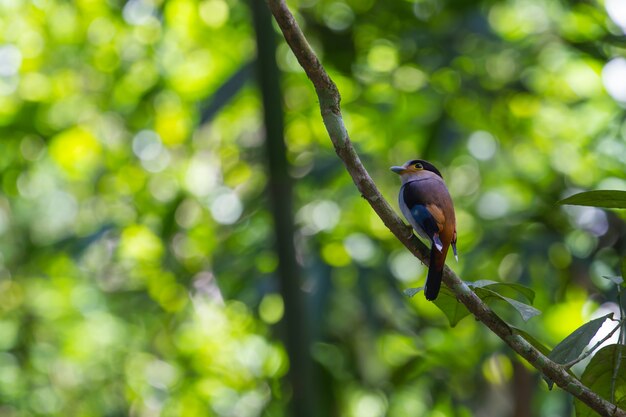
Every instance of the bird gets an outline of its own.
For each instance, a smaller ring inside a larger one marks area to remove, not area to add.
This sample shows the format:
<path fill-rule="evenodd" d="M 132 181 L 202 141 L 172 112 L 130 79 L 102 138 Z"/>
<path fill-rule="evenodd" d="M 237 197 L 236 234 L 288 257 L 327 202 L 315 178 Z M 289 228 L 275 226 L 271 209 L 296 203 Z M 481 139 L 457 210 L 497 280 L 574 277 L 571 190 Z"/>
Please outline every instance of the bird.
<path fill-rule="evenodd" d="M 449 247 L 452 246 L 455 258 L 459 261 L 456 246 L 457 237 L 455 212 L 452 199 L 440 172 L 434 165 L 427 161 L 419 159 L 413 159 L 400 166 L 391 166 L 391 171 L 399 175 L 402 182 L 398 198 L 401 211 L 412 227 L 421 237 L 430 241 L 431 245 L 429 269 L 424 290 L 425 298 L 430 301 L 435 300 L 439 294 L 446 257 Z"/>

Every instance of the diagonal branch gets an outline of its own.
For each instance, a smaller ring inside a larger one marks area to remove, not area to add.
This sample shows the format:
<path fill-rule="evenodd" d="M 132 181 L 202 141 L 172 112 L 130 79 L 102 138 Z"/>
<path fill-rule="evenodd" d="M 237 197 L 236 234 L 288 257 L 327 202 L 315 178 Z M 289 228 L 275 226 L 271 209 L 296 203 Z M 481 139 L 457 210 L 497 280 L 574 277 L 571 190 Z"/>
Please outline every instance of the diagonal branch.
<path fill-rule="evenodd" d="M 288 44 L 314 86 L 319 99 L 322 118 L 336 152 L 341 159 L 359 191 L 389 229 L 418 259 L 427 264 L 429 260 L 428 249 L 401 220 L 383 197 L 360 160 L 351 143 L 341 115 L 339 91 L 325 70 L 304 36 L 296 21 L 283 0 L 268 0 L 269 6 Z M 513 333 L 512 329 L 485 304 L 476 295 L 453 271 L 446 267 L 443 280 L 456 296 L 478 320 L 482 322 L 516 352 L 547 377 L 559 386 L 579 399 L 602 416 L 626 417 L 626 412 L 604 399 L 567 373 L 563 367 L 553 362 L 535 348 L 520 335 Z"/>

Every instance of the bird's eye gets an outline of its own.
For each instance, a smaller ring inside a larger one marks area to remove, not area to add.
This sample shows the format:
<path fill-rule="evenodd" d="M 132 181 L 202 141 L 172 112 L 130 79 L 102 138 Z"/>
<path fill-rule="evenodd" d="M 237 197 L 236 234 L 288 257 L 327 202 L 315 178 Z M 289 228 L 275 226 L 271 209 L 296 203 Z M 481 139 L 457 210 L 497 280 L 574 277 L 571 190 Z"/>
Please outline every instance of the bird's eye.
<path fill-rule="evenodd" d="M 423 165 L 422 164 L 418 162 L 419 163 L 417 163 L 413 166 L 417 169 L 423 169 Z"/>

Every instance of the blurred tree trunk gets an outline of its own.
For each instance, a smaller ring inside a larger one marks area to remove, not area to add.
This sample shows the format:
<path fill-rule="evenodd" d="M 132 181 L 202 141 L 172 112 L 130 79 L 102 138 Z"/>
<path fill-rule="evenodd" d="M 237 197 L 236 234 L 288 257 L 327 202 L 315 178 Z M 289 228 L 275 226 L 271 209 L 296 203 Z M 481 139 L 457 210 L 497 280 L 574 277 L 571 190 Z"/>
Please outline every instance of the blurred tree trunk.
<path fill-rule="evenodd" d="M 532 396 L 536 383 L 531 373 L 526 369 L 522 363 L 517 360 L 513 360 L 513 376 L 512 387 L 514 402 L 514 408 L 513 417 L 530 417 L 532 414 Z"/>
<path fill-rule="evenodd" d="M 284 325 L 284 340 L 289 357 L 289 381 L 292 389 L 291 412 L 294 417 L 312 417 L 316 415 L 315 408 L 316 385 L 313 380 L 313 367 L 310 351 L 310 332 L 306 312 L 306 297 L 301 288 L 301 272 L 297 262 L 294 241 L 294 226 L 292 206 L 292 180 L 289 174 L 283 132 L 283 119 L 282 100 L 279 79 L 279 72 L 275 59 L 276 52 L 275 35 L 272 25 L 271 15 L 264 1 L 258 0 L 250 0 L 257 41 L 257 77 L 261 92 L 264 112 L 266 158 L 268 169 L 268 189 L 274 223 L 276 249 L 279 260 L 278 275 L 285 308 Z"/>

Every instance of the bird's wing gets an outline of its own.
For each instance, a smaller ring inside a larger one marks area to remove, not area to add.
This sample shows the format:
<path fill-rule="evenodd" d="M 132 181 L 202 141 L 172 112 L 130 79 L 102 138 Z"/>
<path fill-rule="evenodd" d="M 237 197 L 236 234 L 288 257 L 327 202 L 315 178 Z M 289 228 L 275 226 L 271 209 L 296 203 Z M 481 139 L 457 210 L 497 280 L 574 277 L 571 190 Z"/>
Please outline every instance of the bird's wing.
<path fill-rule="evenodd" d="M 410 214 L 413 220 L 438 247 L 441 247 L 441 242 L 438 235 L 443 228 L 446 220 L 443 210 L 429 197 L 433 194 L 428 189 L 433 185 L 427 184 L 432 181 L 414 181 L 405 184 L 403 188 L 403 198 L 409 213 L 405 213 L 405 215 Z"/>
<path fill-rule="evenodd" d="M 426 207 L 436 222 L 438 227 L 438 231 L 442 230 L 446 220 L 445 216 L 441 208 L 435 204 L 433 203 L 428 203 L 430 204 L 426 204 Z"/>
<path fill-rule="evenodd" d="M 422 228 L 429 238 L 433 239 L 435 234 L 439 233 L 440 229 L 434 217 L 431 213 L 426 205 L 419 204 L 415 204 L 410 208 L 410 212 L 413 218 L 418 225 Z"/>

